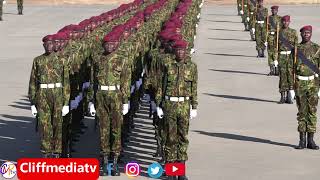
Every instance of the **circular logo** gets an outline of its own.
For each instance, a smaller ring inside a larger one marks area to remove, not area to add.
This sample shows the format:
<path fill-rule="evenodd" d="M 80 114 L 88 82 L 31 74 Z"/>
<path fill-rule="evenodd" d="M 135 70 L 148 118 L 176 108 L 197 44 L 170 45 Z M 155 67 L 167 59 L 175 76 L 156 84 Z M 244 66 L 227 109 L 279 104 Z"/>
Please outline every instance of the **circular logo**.
<path fill-rule="evenodd" d="M 1 165 L 0 170 L 0 172 L 5 179 L 10 179 L 12 178 L 17 174 L 17 170 L 15 164 L 11 162 L 5 162 L 5 163 Z"/>
<path fill-rule="evenodd" d="M 155 163 L 151 164 L 148 168 L 148 175 L 152 178 L 159 178 L 161 177 L 163 173 L 163 169 L 161 165 L 158 163 Z"/>

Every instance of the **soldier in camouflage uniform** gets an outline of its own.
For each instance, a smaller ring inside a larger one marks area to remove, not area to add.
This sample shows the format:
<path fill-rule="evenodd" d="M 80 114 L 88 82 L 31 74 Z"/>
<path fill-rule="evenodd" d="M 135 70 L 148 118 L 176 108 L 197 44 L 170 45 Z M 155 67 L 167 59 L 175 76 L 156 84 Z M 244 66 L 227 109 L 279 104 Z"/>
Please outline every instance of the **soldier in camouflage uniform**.
<path fill-rule="evenodd" d="M 70 88 L 68 83 L 69 81 L 69 72 L 66 60 L 58 56 L 54 51 L 58 49 L 60 43 L 54 43 L 54 36 L 50 35 L 43 38 L 44 46 L 46 53 L 34 59 L 29 84 L 29 98 L 31 102 L 31 106 L 32 114 L 38 118 L 38 125 L 40 133 L 41 145 L 41 151 L 44 157 L 60 157 L 62 150 L 62 117 L 69 113 L 69 98 Z"/>
<path fill-rule="evenodd" d="M 242 0 L 237 0 L 237 4 L 238 16 L 241 16 L 242 15 L 241 10 L 242 12 Z"/>
<path fill-rule="evenodd" d="M 190 57 L 186 54 L 187 42 L 183 40 L 176 41 L 174 46 L 176 58 L 166 65 L 162 80 L 163 87 L 159 88 L 157 92 L 157 113 L 160 118 L 164 117 L 165 124 L 165 128 L 168 134 L 166 141 L 165 152 L 166 163 L 178 162 L 183 163 L 188 160 L 187 152 L 188 144 L 188 138 L 187 138 L 189 127 L 189 118 L 195 117 L 197 113 L 197 68 L 196 64 L 191 61 Z M 178 180 L 186 180 L 187 176 L 180 176 Z M 176 177 L 170 177 L 174 179 Z"/>
<path fill-rule="evenodd" d="M 256 48 L 258 55 L 257 57 L 265 57 L 264 52 L 266 47 L 267 41 L 267 25 L 268 13 L 268 9 L 263 6 L 263 0 L 258 0 L 258 7 L 256 11 L 255 13 L 254 11 L 254 16 L 256 20 L 255 30 Z"/>
<path fill-rule="evenodd" d="M 281 26 L 281 16 L 277 15 L 279 6 L 272 6 L 271 9 L 272 15 L 269 16 L 269 18 L 268 23 L 269 21 L 268 28 L 268 46 L 267 44 L 268 52 L 268 64 L 270 68 L 270 72 L 269 75 L 278 75 L 278 63 L 277 59 L 278 53 L 277 45 L 278 39 L 278 34 L 277 36 L 278 31 Z"/>
<path fill-rule="evenodd" d="M 248 4 L 250 0 L 243 0 L 243 9 L 242 22 L 244 23 L 245 31 L 249 31 L 249 19 L 250 21 L 249 16 L 249 4 Z"/>
<path fill-rule="evenodd" d="M 17 0 L 17 4 L 18 14 L 21 15 L 23 14 L 23 0 Z"/>
<path fill-rule="evenodd" d="M 248 9 L 249 15 L 249 27 L 251 39 L 253 41 L 255 41 L 255 31 L 256 19 L 254 15 L 254 11 L 255 12 L 257 7 L 257 3 L 256 0 L 248 0 L 249 6 L 248 4 L 249 10 Z"/>
<path fill-rule="evenodd" d="M 4 20 L 2 19 L 3 9 L 3 1 L 5 0 L 0 0 L 0 21 Z"/>
<path fill-rule="evenodd" d="M 296 47 L 298 43 L 298 36 L 296 30 L 292 29 L 289 27 L 290 21 L 290 16 L 287 15 L 282 18 L 282 27 L 281 27 L 279 32 L 279 36 L 281 36 L 285 39 L 281 39 L 280 38 L 278 47 L 279 47 L 278 55 L 279 71 L 279 91 L 281 95 L 280 102 L 279 101 L 280 104 L 287 103 L 291 104 L 293 103 L 292 98 L 293 100 L 294 96 L 292 96 L 293 88 L 292 84 L 293 86 L 292 80 L 293 82 L 293 77 L 288 73 L 288 69 L 289 63 L 293 61 L 293 57 L 292 55 L 293 51 L 292 47 Z M 290 47 L 287 47 L 289 43 Z M 288 92 L 290 91 L 291 93 Z"/>
<path fill-rule="evenodd" d="M 121 149 L 121 129 L 123 121 L 123 115 L 127 114 L 129 110 L 128 100 L 130 92 L 129 88 L 129 84 L 127 76 L 127 69 L 124 57 L 116 51 L 119 45 L 121 34 L 109 34 L 104 39 L 104 45 L 103 43 L 104 50 L 103 54 L 93 54 L 93 84 L 89 89 L 95 93 L 90 97 L 91 101 L 89 105 L 90 112 L 93 117 L 96 114 L 100 130 L 100 150 L 101 160 L 100 158 L 101 165 L 100 172 L 103 176 L 107 175 L 108 160 L 111 154 L 113 155 L 113 166 L 117 167 L 119 157 Z M 120 176 L 119 168 L 114 168 L 112 172 L 112 176 Z M 95 109 L 96 106 L 97 112 Z"/>
<path fill-rule="evenodd" d="M 311 149 L 318 150 L 319 148 L 314 141 L 314 133 L 316 132 L 317 116 L 317 108 L 319 96 L 319 81 L 318 74 L 316 74 L 299 59 L 295 61 L 290 61 L 290 65 L 289 72 L 291 77 L 295 77 L 295 84 L 291 81 L 289 86 L 294 86 L 294 88 L 298 110 L 297 118 L 298 122 L 298 130 L 300 138 L 299 145 L 295 148 L 300 149 L 308 148 Z M 303 26 L 300 30 L 302 41 L 297 47 L 297 51 L 302 54 L 314 65 L 319 69 L 320 67 L 320 47 L 318 44 L 311 42 L 312 30 L 312 26 Z M 306 132 L 307 134 L 307 143 L 306 140 Z M 298 56 L 293 59 L 299 58 Z"/>

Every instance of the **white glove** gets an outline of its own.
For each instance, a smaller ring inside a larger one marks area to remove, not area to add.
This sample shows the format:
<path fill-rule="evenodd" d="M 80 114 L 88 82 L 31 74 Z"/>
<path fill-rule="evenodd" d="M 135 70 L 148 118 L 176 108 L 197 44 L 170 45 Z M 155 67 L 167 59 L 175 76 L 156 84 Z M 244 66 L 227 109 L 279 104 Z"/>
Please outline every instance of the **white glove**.
<path fill-rule="evenodd" d="M 68 114 L 69 112 L 69 106 L 63 106 L 62 111 L 62 116 L 64 116 Z"/>
<path fill-rule="evenodd" d="M 197 18 L 200 19 L 200 14 L 199 15 L 198 13 Z"/>
<path fill-rule="evenodd" d="M 76 109 L 78 106 L 78 104 L 76 100 L 71 100 L 70 104 L 71 108 L 71 110 Z"/>
<path fill-rule="evenodd" d="M 143 70 L 141 74 L 141 77 L 144 77 L 145 71 L 144 67 Z"/>
<path fill-rule="evenodd" d="M 277 67 L 278 67 L 278 61 L 276 59 L 274 62 L 274 66 Z"/>
<path fill-rule="evenodd" d="M 157 107 L 156 109 L 158 117 L 161 119 L 162 119 L 164 115 L 163 111 L 161 107 Z"/>
<path fill-rule="evenodd" d="M 197 115 L 197 109 L 190 109 L 190 119 L 192 119 L 196 117 Z"/>
<path fill-rule="evenodd" d="M 320 97 L 320 89 L 318 92 L 318 97 Z"/>
<path fill-rule="evenodd" d="M 195 53 L 195 49 L 193 47 L 190 51 L 190 55 L 191 54 Z"/>
<path fill-rule="evenodd" d="M 264 44 L 266 48 L 268 44 L 268 43 L 269 42 L 265 42 Z"/>
<path fill-rule="evenodd" d="M 34 104 L 33 106 L 32 104 L 31 109 L 32 114 L 35 118 L 37 115 L 37 110 Z"/>
<path fill-rule="evenodd" d="M 293 100 L 295 96 L 295 94 L 294 90 L 289 90 L 290 98 Z"/>
<path fill-rule="evenodd" d="M 129 104 L 123 104 L 123 115 L 126 115 L 129 111 Z"/>
<path fill-rule="evenodd" d="M 255 34 L 255 28 L 252 28 L 252 33 Z"/>
<path fill-rule="evenodd" d="M 196 24 L 196 28 L 198 28 L 198 26 L 200 25 Z"/>
<path fill-rule="evenodd" d="M 246 18 L 249 23 L 250 19 L 250 18 L 248 17 Z"/>
<path fill-rule="evenodd" d="M 131 94 L 133 94 L 135 90 L 135 85 L 132 85 L 131 88 Z"/>
<path fill-rule="evenodd" d="M 240 10 L 240 14 L 243 15 L 244 14 L 243 10 Z"/>
<path fill-rule="evenodd" d="M 151 101 L 151 107 L 152 113 L 156 112 L 157 110 L 157 109 L 156 105 L 154 101 Z"/>
<path fill-rule="evenodd" d="M 194 40 L 197 38 L 197 37 L 198 36 L 194 35 Z"/>
<path fill-rule="evenodd" d="M 88 106 L 89 110 L 91 116 L 95 116 L 96 115 L 96 111 L 93 103 L 91 101 Z"/>
<path fill-rule="evenodd" d="M 3 5 L 6 4 L 6 1 L 3 1 Z"/>

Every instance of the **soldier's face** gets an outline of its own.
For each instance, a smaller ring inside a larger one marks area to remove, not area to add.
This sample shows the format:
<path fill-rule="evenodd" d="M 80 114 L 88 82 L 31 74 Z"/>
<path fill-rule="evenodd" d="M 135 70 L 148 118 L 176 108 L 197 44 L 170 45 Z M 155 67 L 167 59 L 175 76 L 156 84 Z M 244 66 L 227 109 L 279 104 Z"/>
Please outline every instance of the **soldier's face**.
<path fill-rule="evenodd" d="M 45 43 L 44 41 L 43 47 L 44 45 L 45 52 L 48 54 L 53 52 L 54 50 L 54 45 L 53 41 L 46 41 Z"/>
<path fill-rule="evenodd" d="M 130 35 L 129 31 L 125 30 L 127 31 L 124 31 L 123 38 L 126 39 L 130 36 Z"/>
<path fill-rule="evenodd" d="M 277 15 L 278 14 L 278 10 L 276 9 L 272 9 L 272 11 L 271 9 L 272 15 Z"/>
<path fill-rule="evenodd" d="M 312 36 L 312 32 L 308 30 L 303 31 L 301 33 L 302 41 L 305 42 L 309 42 L 310 41 Z"/>
<path fill-rule="evenodd" d="M 112 21 L 112 16 L 110 15 L 108 15 L 106 21 L 107 19 L 107 23 L 108 22 Z"/>
<path fill-rule="evenodd" d="M 175 54 L 176 56 L 178 61 L 180 61 L 184 59 L 186 55 L 186 53 L 185 49 L 177 49 L 175 50 Z"/>
<path fill-rule="evenodd" d="M 288 28 L 290 24 L 290 21 L 282 21 L 283 25 L 284 28 Z"/>
<path fill-rule="evenodd" d="M 61 46 L 60 40 L 55 40 L 54 43 L 54 51 L 57 52 L 60 50 Z"/>
<path fill-rule="evenodd" d="M 117 47 L 118 42 L 108 42 L 104 43 L 104 50 L 108 53 L 110 53 L 114 51 Z"/>

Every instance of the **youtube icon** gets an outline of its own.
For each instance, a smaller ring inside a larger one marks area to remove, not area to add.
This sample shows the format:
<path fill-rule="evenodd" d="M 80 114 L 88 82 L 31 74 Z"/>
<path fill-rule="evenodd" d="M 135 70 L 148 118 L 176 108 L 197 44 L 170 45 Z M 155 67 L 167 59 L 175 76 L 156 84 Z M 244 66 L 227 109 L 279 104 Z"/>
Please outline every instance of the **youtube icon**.
<path fill-rule="evenodd" d="M 181 163 L 167 163 L 169 164 L 165 164 L 165 174 L 168 176 L 181 176 L 185 175 L 185 164 Z"/>

